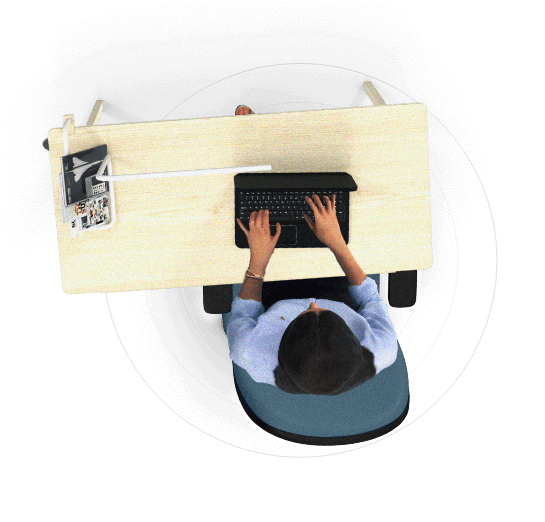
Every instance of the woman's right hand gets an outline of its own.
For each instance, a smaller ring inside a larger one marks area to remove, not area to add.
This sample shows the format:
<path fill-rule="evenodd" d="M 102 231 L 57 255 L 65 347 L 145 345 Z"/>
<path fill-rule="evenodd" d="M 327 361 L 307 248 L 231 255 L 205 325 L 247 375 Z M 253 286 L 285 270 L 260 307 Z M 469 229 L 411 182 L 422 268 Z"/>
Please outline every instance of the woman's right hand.
<path fill-rule="evenodd" d="M 311 198 L 306 195 L 305 200 L 314 212 L 315 222 L 305 213 L 304 217 L 309 226 L 316 236 L 321 242 L 332 250 L 336 247 L 346 245 L 345 241 L 341 233 L 340 228 L 336 214 L 335 207 L 336 196 L 334 193 L 331 200 L 325 195 L 326 204 L 325 208 L 317 194 L 312 194 L 317 204 L 315 204 Z"/>

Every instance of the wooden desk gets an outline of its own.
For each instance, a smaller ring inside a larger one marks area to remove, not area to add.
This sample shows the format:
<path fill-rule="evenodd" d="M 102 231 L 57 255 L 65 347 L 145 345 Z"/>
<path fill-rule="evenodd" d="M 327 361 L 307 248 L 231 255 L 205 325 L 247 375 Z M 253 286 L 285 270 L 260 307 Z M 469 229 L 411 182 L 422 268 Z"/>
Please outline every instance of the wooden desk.
<path fill-rule="evenodd" d="M 365 272 L 370 274 L 430 268 L 432 264 L 431 226 L 426 109 L 422 103 L 368 107 L 140 123 L 76 127 L 69 139 L 71 153 L 107 143 L 114 175 L 270 164 L 274 172 L 344 171 L 352 175 L 359 188 L 350 194 L 350 225 L 349 248 Z M 117 222 L 112 229 L 85 233 L 70 238 L 67 224 L 62 222 L 59 189 L 60 158 L 63 154 L 62 127 L 48 133 L 63 289 L 67 293 L 110 292 L 241 283 L 248 265 L 251 250 L 237 248 L 234 243 L 234 174 L 194 176 L 119 182 L 115 184 Z M 345 275 L 328 248 L 302 249 L 276 248 L 267 269 L 266 281 L 339 276 Z"/>

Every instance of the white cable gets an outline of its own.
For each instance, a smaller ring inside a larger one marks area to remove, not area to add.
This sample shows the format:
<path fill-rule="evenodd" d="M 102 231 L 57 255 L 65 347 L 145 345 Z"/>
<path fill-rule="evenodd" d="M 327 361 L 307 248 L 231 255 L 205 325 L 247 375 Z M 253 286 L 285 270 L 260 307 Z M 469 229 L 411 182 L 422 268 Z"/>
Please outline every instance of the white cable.
<path fill-rule="evenodd" d="M 179 171 L 125 175 L 106 176 L 102 175 L 105 165 L 103 165 L 97 174 L 96 179 L 100 181 L 127 181 L 166 177 L 173 177 L 183 175 L 218 174 L 224 174 L 248 172 L 256 172 L 268 170 L 272 170 L 272 165 L 267 165 L 240 167 L 224 168 L 206 169 Z"/>

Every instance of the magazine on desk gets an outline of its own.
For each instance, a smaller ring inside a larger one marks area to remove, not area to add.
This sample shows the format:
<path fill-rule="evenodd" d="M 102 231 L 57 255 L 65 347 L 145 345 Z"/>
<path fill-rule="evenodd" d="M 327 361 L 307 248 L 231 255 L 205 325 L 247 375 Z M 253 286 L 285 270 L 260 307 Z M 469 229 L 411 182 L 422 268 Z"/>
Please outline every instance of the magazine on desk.
<path fill-rule="evenodd" d="M 107 145 L 101 145 L 96 147 L 61 157 L 62 170 L 59 177 L 60 185 L 62 215 L 64 223 L 69 223 L 70 236 L 75 237 L 82 232 L 103 228 L 112 223 L 112 218 L 113 188 L 111 183 L 97 180 L 96 175 L 107 154 Z M 104 175 L 111 175 L 109 164 L 104 171 Z"/>

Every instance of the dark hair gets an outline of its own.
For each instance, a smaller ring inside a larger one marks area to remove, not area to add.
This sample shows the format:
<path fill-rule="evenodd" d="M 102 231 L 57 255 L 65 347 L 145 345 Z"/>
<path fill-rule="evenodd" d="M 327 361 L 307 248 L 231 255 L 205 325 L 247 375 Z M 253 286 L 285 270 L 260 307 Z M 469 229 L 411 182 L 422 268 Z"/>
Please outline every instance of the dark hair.
<path fill-rule="evenodd" d="M 310 311 L 295 318 L 288 326 L 281 339 L 278 355 L 279 364 L 274 372 L 276 386 L 283 391 L 296 394 L 337 395 L 353 388 L 372 378 L 376 373 L 373 353 L 361 345 L 358 339 L 340 316 L 329 310 L 317 312 Z"/>

